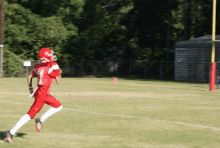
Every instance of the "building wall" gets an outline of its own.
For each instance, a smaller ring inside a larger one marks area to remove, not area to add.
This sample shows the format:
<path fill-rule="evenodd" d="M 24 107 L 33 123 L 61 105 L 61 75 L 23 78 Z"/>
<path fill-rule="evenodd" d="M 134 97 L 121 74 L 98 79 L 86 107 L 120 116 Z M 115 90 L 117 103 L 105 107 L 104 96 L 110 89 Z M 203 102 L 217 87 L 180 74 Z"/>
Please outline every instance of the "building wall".
<path fill-rule="evenodd" d="M 212 46 L 212 35 L 208 35 L 197 38 L 191 39 L 187 41 L 183 41 L 176 44 L 175 47 L 175 66 L 174 79 L 179 81 L 183 81 L 204 82 L 209 82 L 209 77 L 211 60 Z M 216 49 L 215 50 L 215 58 L 216 66 L 219 71 L 216 71 L 216 75 L 220 76 L 220 42 L 215 43 L 215 45 Z M 216 35 L 216 40 L 220 40 L 220 35 Z"/>
<path fill-rule="evenodd" d="M 174 80 L 181 81 L 187 81 L 188 73 L 187 65 L 188 49 L 186 48 L 176 48 L 175 51 L 175 67 Z"/>
<path fill-rule="evenodd" d="M 182 81 L 201 82 L 208 82 L 209 80 L 209 68 L 211 57 L 211 49 L 209 48 L 194 48 L 196 47 L 191 48 L 187 47 L 189 48 L 176 48 L 175 51 L 175 75 L 174 79 L 178 81 Z M 220 56 L 216 56 L 217 58 Z"/>

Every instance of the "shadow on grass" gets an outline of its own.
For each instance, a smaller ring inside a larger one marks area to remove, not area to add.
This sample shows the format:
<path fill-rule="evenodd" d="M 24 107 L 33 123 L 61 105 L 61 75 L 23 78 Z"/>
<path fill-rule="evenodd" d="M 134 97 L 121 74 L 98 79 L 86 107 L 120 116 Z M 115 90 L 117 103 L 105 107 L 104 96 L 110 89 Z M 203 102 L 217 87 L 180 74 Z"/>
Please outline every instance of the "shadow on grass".
<path fill-rule="evenodd" d="M 0 140 L 4 140 L 6 137 L 5 132 L 0 131 Z M 28 134 L 22 133 L 17 133 L 17 135 L 16 133 L 14 137 L 18 137 L 25 138 L 23 136 Z"/>
<path fill-rule="evenodd" d="M 0 131 L 0 140 L 4 140 L 6 137 L 5 132 Z"/>
<path fill-rule="evenodd" d="M 22 133 L 17 133 L 15 137 L 25 138 L 23 136 L 28 134 Z"/>

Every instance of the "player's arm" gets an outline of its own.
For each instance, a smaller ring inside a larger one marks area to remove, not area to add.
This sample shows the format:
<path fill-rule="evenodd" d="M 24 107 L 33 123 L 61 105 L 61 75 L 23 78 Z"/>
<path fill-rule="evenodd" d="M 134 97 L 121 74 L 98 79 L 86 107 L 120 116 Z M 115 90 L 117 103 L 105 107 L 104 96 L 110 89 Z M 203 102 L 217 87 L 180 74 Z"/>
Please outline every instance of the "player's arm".
<path fill-rule="evenodd" d="M 62 71 L 63 70 L 59 69 L 59 76 L 58 76 L 55 78 L 56 84 L 60 85 L 58 84 L 60 84 Z"/>
<path fill-rule="evenodd" d="M 62 77 L 58 76 L 55 78 L 56 84 L 60 85 L 58 84 L 60 84 L 61 78 Z"/>
<path fill-rule="evenodd" d="M 27 77 L 27 81 L 30 93 L 32 94 L 33 93 L 32 80 L 34 77 L 37 77 L 35 67 L 31 74 Z"/>
<path fill-rule="evenodd" d="M 34 76 L 35 75 L 31 74 L 27 77 L 27 81 L 30 93 L 32 94 L 33 93 L 32 80 Z"/>
<path fill-rule="evenodd" d="M 54 65 L 49 69 L 48 74 L 49 74 L 51 78 L 55 79 L 56 83 L 56 84 L 60 84 L 61 77 L 62 71 L 59 67 L 57 63 L 54 64 L 53 62 Z"/>

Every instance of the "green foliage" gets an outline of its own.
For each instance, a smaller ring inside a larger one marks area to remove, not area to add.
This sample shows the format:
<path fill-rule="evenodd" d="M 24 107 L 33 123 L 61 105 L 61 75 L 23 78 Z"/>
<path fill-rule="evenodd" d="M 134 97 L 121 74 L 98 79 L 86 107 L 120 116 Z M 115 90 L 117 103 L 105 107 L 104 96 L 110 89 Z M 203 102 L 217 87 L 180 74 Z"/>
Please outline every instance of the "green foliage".
<path fill-rule="evenodd" d="M 119 58 L 117 53 L 122 53 L 122 47 L 127 44 L 128 41 L 125 36 L 126 34 L 126 27 L 120 22 L 124 17 L 128 11 L 130 11 L 132 7 L 128 4 L 124 2 L 119 5 L 116 9 L 109 9 L 112 7 L 104 7 L 108 5 L 108 1 L 98 1 L 100 0 L 91 1 L 87 0 L 83 7 L 83 11 L 80 16 L 80 19 L 74 21 L 74 25 L 75 23 L 79 29 L 79 33 L 78 37 L 70 40 L 66 47 L 68 53 L 72 53 L 73 57 L 75 57 L 71 59 L 74 61 L 89 60 L 96 60 L 115 59 Z M 126 7 L 130 8 L 126 10 Z M 114 47 L 114 51 L 112 50 Z"/>
<path fill-rule="evenodd" d="M 158 60 L 165 59 L 166 54 L 163 49 L 167 47 L 168 41 L 170 41 L 170 46 L 172 50 L 177 42 L 208 34 L 211 34 L 212 5 L 209 1 L 201 0 L 159 0 L 155 1 L 149 0 L 138 0 L 140 1 L 124 0 L 59 0 L 6 0 L 5 5 L 4 44 L 8 46 L 7 49 L 24 59 L 37 59 L 37 52 L 43 47 L 48 47 L 55 51 L 58 58 L 58 63 L 65 67 L 67 67 L 74 63 L 78 65 L 81 61 L 94 60 L 149 60 Z M 171 27 L 170 36 L 167 36 L 167 31 L 169 9 L 171 12 L 170 25 Z M 220 11 L 217 8 L 217 29 L 218 27 L 219 16 Z"/>
<path fill-rule="evenodd" d="M 21 1 L 21 3 L 16 2 L 12 3 L 5 1 L 5 13 L 4 36 L 4 44 L 8 45 L 8 49 L 17 55 L 23 54 L 22 59 L 37 59 L 37 54 L 39 50 L 44 47 L 48 47 L 55 51 L 59 59 L 65 58 L 61 56 L 61 55 L 64 44 L 70 36 L 77 36 L 78 28 L 70 22 L 68 24 L 63 22 L 63 16 L 53 14 L 55 15 L 44 17 L 34 13 L 34 11 L 29 8 L 25 8 L 30 1 Z M 60 5 L 60 11 L 63 9 Z M 64 62 L 69 62 L 68 60 Z"/>
<path fill-rule="evenodd" d="M 133 71 L 141 69 L 145 69 L 143 68 L 144 66 L 144 61 L 141 61 L 137 60 L 133 62 L 132 65 L 132 69 Z"/>
<path fill-rule="evenodd" d="M 5 77 L 9 77 L 17 75 L 20 75 L 23 69 L 22 63 L 23 63 L 21 59 L 13 53 L 6 49 L 4 49 L 3 56 L 4 59 L 3 64 L 3 76 Z"/>

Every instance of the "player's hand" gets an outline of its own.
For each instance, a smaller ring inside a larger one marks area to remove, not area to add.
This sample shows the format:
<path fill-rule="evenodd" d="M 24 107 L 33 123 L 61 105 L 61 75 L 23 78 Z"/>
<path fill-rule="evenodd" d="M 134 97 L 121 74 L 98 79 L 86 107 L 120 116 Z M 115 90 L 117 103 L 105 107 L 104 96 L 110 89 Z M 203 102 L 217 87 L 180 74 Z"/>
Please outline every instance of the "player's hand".
<path fill-rule="evenodd" d="M 34 77 L 38 77 L 38 75 L 36 73 L 32 76 Z"/>
<path fill-rule="evenodd" d="M 30 94 L 34 93 L 33 92 L 33 87 L 29 87 Z"/>
<path fill-rule="evenodd" d="M 33 90 L 30 90 L 30 94 L 34 93 L 33 92 Z"/>
<path fill-rule="evenodd" d="M 61 79 L 62 70 L 60 69 L 59 69 L 59 74 Z"/>
<path fill-rule="evenodd" d="M 62 74 L 62 70 L 60 68 L 59 70 L 59 74 L 61 75 Z"/>

